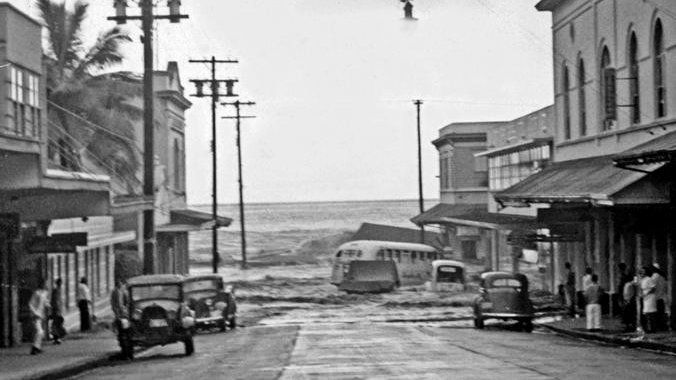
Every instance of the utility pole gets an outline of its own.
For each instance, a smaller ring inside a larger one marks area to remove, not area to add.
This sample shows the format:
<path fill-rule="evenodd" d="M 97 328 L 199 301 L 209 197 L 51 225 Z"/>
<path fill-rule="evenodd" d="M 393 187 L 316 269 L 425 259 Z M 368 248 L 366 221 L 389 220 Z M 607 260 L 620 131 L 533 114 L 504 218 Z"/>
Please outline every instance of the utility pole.
<path fill-rule="evenodd" d="M 422 174 L 422 160 L 421 137 L 421 121 L 420 117 L 421 105 L 423 104 L 423 100 L 418 99 L 413 101 L 416 106 L 417 112 L 417 131 L 418 165 L 418 179 L 419 201 L 419 210 L 420 214 L 424 213 L 423 183 Z M 420 239 L 421 244 L 425 242 L 425 234 L 424 225 L 421 224 L 421 228 Z"/>
<path fill-rule="evenodd" d="M 180 14 L 180 0 L 167 0 L 170 15 L 154 15 L 154 7 L 153 0 L 140 0 L 141 16 L 130 16 L 126 14 L 127 0 L 115 0 L 114 5 L 116 12 L 116 16 L 108 17 L 108 19 L 124 25 L 128 20 L 140 20 L 142 25 L 144 52 L 144 73 L 143 77 L 144 97 L 144 166 L 143 189 L 144 200 L 152 200 L 153 207 L 143 211 L 144 265 L 144 274 L 151 274 L 155 272 L 155 256 L 156 240 L 154 220 L 155 194 L 154 187 L 154 163 L 155 159 L 154 150 L 154 96 L 153 79 L 154 73 L 153 50 L 153 24 L 155 19 L 167 19 L 174 23 L 178 23 L 182 19 L 187 19 L 187 15 Z"/>
<path fill-rule="evenodd" d="M 241 143 L 241 132 L 240 128 L 241 124 L 241 119 L 251 119 L 256 117 L 254 116 L 242 116 L 240 113 L 241 106 L 252 106 L 256 104 L 253 102 L 241 102 L 238 100 L 231 103 L 221 103 L 224 105 L 231 105 L 235 107 L 236 111 L 236 116 L 227 116 L 222 118 L 227 119 L 236 119 L 236 128 L 237 136 L 236 141 L 238 157 L 239 206 L 240 216 L 241 238 L 242 262 L 242 269 L 247 269 L 246 246 L 245 221 L 244 207 L 243 188 L 242 162 Z"/>
<path fill-rule="evenodd" d="M 197 97 L 211 97 L 212 129 L 211 151 L 212 153 L 212 216 L 213 220 L 212 235 L 212 273 L 218 273 L 218 267 L 220 259 L 218 251 L 218 231 L 219 225 L 217 211 L 218 206 L 217 195 L 217 168 L 216 125 L 217 114 L 216 113 L 216 106 L 220 96 L 231 97 L 238 96 L 233 93 L 233 87 L 237 79 L 228 79 L 220 80 L 216 78 L 216 65 L 224 63 L 238 63 L 238 60 L 218 60 L 213 56 L 208 60 L 189 60 L 190 63 L 203 63 L 210 64 L 211 72 L 211 79 L 207 80 L 197 79 L 192 81 L 196 87 L 196 94 L 191 95 Z M 205 83 L 209 84 L 211 90 L 211 94 L 204 94 L 203 89 Z M 226 94 L 220 94 L 220 83 L 225 83 L 226 87 Z"/>

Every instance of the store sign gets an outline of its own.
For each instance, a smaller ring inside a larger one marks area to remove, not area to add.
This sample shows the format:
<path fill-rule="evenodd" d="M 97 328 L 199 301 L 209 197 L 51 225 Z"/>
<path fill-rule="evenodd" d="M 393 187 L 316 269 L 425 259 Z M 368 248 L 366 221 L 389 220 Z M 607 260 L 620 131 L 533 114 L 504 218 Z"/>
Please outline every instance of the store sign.
<path fill-rule="evenodd" d="M 72 253 L 76 252 L 78 246 L 88 246 L 88 233 L 68 233 L 66 234 L 56 234 L 46 237 L 35 237 L 29 244 L 28 251 L 31 253 Z"/>

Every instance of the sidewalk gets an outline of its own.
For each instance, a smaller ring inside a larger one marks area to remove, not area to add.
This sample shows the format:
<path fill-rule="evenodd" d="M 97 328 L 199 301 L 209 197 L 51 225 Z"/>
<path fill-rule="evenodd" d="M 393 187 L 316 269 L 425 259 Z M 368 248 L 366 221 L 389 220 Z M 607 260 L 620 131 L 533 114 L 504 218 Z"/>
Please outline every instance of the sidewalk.
<path fill-rule="evenodd" d="M 109 307 L 105 308 L 104 303 L 96 303 L 95 308 L 98 320 L 95 324 L 92 332 L 84 333 L 77 331 L 79 324 L 79 317 L 77 313 L 67 317 L 66 326 L 69 333 L 61 345 L 55 345 L 50 341 L 46 339 L 43 345 L 44 352 L 35 356 L 29 355 L 31 343 L 23 343 L 17 347 L 0 349 L 0 379 L 47 379 L 58 378 L 76 374 L 82 371 L 102 365 L 110 361 L 112 356 L 119 352 L 116 335 L 108 328 L 112 319 Z"/>
<path fill-rule="evenodd" d="M 573 319 L 562 319 L 554 322 L 540 324 L 544 327 L 561 334 L 583 339 L 593 340 L 605 343 L 630 347 L 648 349 L 676 354 L 676 331 L 647 334 L 641 339 L 637 337 L 637 334 L 632 332 L 628 333 L 624 331 L 623 326 L 619 320 L 614 318 L 603 318 L 602 323 L 603 329 L 599 332 L 590 332 L 586 330 L 586 322 L 585 318 L 577 318 Z"/>

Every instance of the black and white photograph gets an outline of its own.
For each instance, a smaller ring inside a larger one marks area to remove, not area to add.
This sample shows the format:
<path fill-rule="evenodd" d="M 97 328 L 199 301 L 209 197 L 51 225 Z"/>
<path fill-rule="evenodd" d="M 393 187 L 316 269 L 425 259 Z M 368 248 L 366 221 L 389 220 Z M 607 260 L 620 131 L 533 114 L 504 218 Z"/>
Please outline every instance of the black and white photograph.
<path fill-rule="evenodd" d="M 311 380 L 676 379 L 676 0 L 0 0 L 0 379 L 137 380 Z"/>

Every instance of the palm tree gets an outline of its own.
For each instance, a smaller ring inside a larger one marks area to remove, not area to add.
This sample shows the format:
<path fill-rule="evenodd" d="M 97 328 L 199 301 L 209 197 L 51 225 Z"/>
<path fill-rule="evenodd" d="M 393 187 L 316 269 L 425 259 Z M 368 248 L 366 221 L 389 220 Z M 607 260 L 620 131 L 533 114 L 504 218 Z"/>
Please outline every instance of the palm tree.
<path fill-rule="evenodd" d="M 82 25 L 87 15 L 88 3 L 77 0 L 70 9 L 65 3 L 52 0 L 37 0 L 38 9 L 47 30 L 45 52 L 47 56 L 47 76 L 48 100 L 51 104 L 48 115 L 50 144 L 53 152 L 61 153 L 62 161 L 71 169 L 81 169 L 83 156 L 106 170 L 113 176 L 126 182 L 127 192 L 134 193 L 138 185 L 137 175 L 140 154 L 135 139 L 133 121 L 141 117 L 142 109 L 126 101 L 142 92 L 142 88 L 137 80 L 125 80 L 124 75 L 98 75 L 104 70 L 120 64 L 124 58 L 120 49 L 121 45 L 131 41 L 130 36 L 118 26 L 100 33 L 94 45 L 86 47 L 82 39 Z"/>

